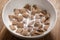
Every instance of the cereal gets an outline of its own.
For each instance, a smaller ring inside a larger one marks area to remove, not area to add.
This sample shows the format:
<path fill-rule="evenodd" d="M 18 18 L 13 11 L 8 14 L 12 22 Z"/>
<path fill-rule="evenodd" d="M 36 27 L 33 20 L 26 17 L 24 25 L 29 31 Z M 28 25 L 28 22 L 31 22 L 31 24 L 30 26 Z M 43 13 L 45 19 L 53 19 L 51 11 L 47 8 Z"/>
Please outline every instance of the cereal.
<path fill-rule="evenodd" d="M 45 25 L 49 25 L 50 23 L 49 19 L 48 21 L 47 19 L 45 22 Z"/>
<path fill-rule="evenodd" d="M 40 19 L 40 16 L 38 15 L 36 15 L 36 19 Z"/>
<path fill-rule="evenodd" d="M 15 18 L 11 15 L 9 15 L 9 19 L 11 20 Z"/>
<path fill-rule="evenodd" d="M 12 25 L 17 25 L 18 22 L 15 20 L 13 22 L 12 20 Z"/>
<path fill-rule="evenodd" d="M 28 27 L 32 27 L 34 26 L 28 25 Z"/>
<path fill-rule="evenodd" d="M 41 17 L 45 16 L 44 15 L 44 14 L 40 12 L 39 15 Z"/>
<path fill-rule="evenodd" d="M 40 25 L 40 20 L 39 19 L 35 19 L 35 23 L 39 23 Z"/>
<path fill-rule="evenodd" d="M 35 23 L 34 26 L 34 27 L 38 27 L 40 24 L 39 23 Z"/>
<path fill-rule="evenodd" d="M 15 13 L 13 15 L 9 15 L 9 18 L 12 24 L 11 23 L 10 27 L 12 31 L 15 30 L 17 30 L 15 32 L 21 35 L 26 36 L 35 36 L 43 34 L 46 30 L 47 31 L 50 24 L 50 15 L 46 10 L 42 10 L 40 7 L 39 9 L 37 5 L 32 5 L 32 6 L 28 4 L 27 4 L 21 9 L 19 9 L 15 8 L 13 12 Z M 15 27 L 16 27 L 16 28 L 15 29 Z"/>
<path fill-rule="evenodd" d="M 21 9 L 19 10 L 21 14 L 26 13 L 26 9 Z"/>
<path fill-rule="evenodd" d="M 38 5 L 33 5 L 32 10 L 34 13 L 40 13 L 41 11 L 41 9 L 36 6 Z"/>
<path fill-rule="evenodd" d="M 33 5 L 33 8 L 36 9 L 38 8 L 37 5 Z"/>
<path fill-rule="evenodd" d="M 23 13 L 22 15 L 23 17 L 28 18 L 29 15 L 27 13 Z"/>
<path fill-rule="evenodd" d="M 36 9 L 32 8 L 32 12 L 31 15 L 35 15 L 37 11 Z"/>
<path fill-rule="evenodd" d="M 43 25 L 39 25 L 38 29 L 44 28 L 43 27 Z"/>
<path fill-rule="evenodd" d="M 15 16 L 16 14 L 17 16 L 20 12 L 18 11 L 21 9 L 14 9 Z"/>
<path fill-rule="evenodd" d="M 45 22 L 46 18 L 44 17 L 42 17 L 41 20 L 42 23 Z"/>
<path fill-rule="evenodd" d="M 37 13 L 33 12 L 32 11 L 31 15 L 35 15 Z"/>
<path fill-rule="evenodd" d="M 46 30 L 46 32 L 48 28 L 49 26 L 49 25 L 45 25 L 44 30 Z"/>
<path fill-rule="evenodd" d="M 9 18 L 13 21 L 15 19 L 18 21 L 22 21 L 23 20 L 23 16 L 18 16 L 10 15 Z"/>
<path fill-rule="evenodd" d="M 32 13 L 30 14 L 35 15 L 38 11 L 38 9 L 36 5 L 33 5 L 32 9 Z"/>
<path fill-rule="evenodd" d="M 29 10 L 31 10 L 31 6 L 28 4 L 27 4 L 23 7 Z"/>
<path fill-rule="evenodd" d="M 13 15 L 9 15 L 9 18 L 11 21 L 15 19 L 16 17 Z"/>
<path fill-rule="evenodd" d="M 38 8 L 36 13 L 39 14 L 42 10 Z"/>
<path fill-rule="evenodd" d="M 31 32 L 33 30 L 33 26 L 29 25 L 28 26 L 28 32 Z"/>
<path fill-rule="evenodd" d="M 49 21 L 50 15 L 50 14 L 46 14 L 45 16 L 47 21 L 48 19 Z"/>
<path fill-rule="evenodd" d="M 23 19 L 23 16 L 17 16 L 17 20 L 20 21 L 24 20 Z"/>
<path fill-rule="evenodd" d="M 30 35 L 28 34 L 28 30 L 24 29 L 21 34 L 25 36 L 26 36 Z"/>
<path fill-rule="evenodd" d="M 35 30 L 31 32 L 31 36 L 34 36 L 42 34 L 41 33 L 37 31 L 36 32 Z"/>
<path fill-rule="evenodd" d="M 34 27 L 33 30 L 37 31 L 38 29 L 38 27 Z"/>
<path fill-rule="evenodd" d="M 41 28 L 40 28 L 36 31 L 40 32 L 44 32 L 45 31 Z"/>
<path fill-rule="evenodd" d="M 30 36 L 35 36 L 36 34 L 35 35 L 36 31 L 32 31 L 30 34 L 32 35 Z"/>
<path fill-rule="evenodd" d="M 16 30 L 15 26 L 14 25 L 10 25 L 10 29 L 12 30 Z"/>
<path fill-rule="evenodd" d="M 15 31 L 20 34 L 23 30 L 23 28 L 19 28 Z"/>
<path fill-rule="evenodd" d="M 22 23 L 17 23 L 17 27 L 19 28 L 23 28 L 24 24 Z"/>
<path fill-rule="evenodd" d="M 43 13 L 45 16 L 47 13 L 47 11 L 46 10 L 42 10 L 41 13 Z"/>

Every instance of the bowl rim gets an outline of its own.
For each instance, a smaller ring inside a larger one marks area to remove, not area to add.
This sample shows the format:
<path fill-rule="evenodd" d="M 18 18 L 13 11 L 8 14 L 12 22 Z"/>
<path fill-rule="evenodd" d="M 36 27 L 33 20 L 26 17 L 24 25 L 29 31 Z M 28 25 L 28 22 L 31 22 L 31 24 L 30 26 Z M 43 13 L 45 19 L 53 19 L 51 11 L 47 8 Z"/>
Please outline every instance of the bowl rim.
<path fill-rule="evenodd" d="M 20 37 L 29 38 L 39 38 L 45 36 L 47 34 L 55 27 L 57 19 L 57 13 L 56 9 L 52 3 L 50 2 L 48 1 L 50 0 L 46 0 L 53 8 L 55 12 L 56 16 L 55 22 L 51 30 L 50 30 L 46 33 L 44 35 L 40 34 L 42 35 L 33 36 L 29 37 L 30 36 L 24 36 L 18 35 L 14 33 L 10 30 L 9 30 L 7 26 L 5 25 L 4 20 L 3 21 L 4 24 L 9 31 L 14 34 Z M 3 18 L 3 16 L 6 6 L 12 1 L 10 0 L 4 5 L 2 13 L 2 20 Z"/>

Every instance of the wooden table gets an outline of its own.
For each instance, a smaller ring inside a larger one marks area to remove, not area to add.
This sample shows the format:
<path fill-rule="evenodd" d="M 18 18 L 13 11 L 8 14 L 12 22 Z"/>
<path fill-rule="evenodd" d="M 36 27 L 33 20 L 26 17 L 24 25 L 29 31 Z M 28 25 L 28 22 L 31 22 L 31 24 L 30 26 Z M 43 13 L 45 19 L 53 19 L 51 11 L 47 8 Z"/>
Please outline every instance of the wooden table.
<path fill-rule="evenodd" d="M 60 5 L 60 0 L 48 0 L 55 6 L 57 13 L 57 22 L 53 30 L 47 35 L 39 39 L 40 40 L 60 40 L 60 7 L 59 3 Z M 1 15 L 2 15 L 2 10 L 5 4 L 8 0 L 0 0 L 0 40 L 23 40 L 21 39 L 17 39 L 19 38 L 15 37 L 6 29 L 4 24 L 3 23 Z"/>

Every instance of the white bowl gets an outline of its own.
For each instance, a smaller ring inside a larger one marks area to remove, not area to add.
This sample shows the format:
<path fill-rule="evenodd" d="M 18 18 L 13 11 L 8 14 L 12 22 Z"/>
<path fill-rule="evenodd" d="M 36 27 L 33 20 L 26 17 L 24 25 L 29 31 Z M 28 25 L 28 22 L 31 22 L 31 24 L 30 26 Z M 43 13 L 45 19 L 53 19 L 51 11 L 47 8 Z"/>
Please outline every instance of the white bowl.
<path fill-rule="evenodd" d="M 45 0 L 9 0 L 9 1 L 5 6 L 3 10 L 2 17 L 3 21 L 6 26 L 7 29 L 13 34 L 19 37 L 28 38 L 38 38 L 43 36 L 47 34 L 53 29 L 56 22 L 56 12 L 54 7 L 49 1 Z M 40 35 L 36 36 L 28 37 L 30 36 L 23 36 L 16 33 L 12 31 L 9 27 L 10 23 L 11 25 L 8 15 L 13 14 L 13 9 L 16 8 L 21 8 L 25 5 L 27 4 L 33 5 L 34 4 L 39 5 L 37 6 L 43 9 L 46 9 L 50 14 L 51 15 L 50 20 L 50 25 L 47 31 Z"/>

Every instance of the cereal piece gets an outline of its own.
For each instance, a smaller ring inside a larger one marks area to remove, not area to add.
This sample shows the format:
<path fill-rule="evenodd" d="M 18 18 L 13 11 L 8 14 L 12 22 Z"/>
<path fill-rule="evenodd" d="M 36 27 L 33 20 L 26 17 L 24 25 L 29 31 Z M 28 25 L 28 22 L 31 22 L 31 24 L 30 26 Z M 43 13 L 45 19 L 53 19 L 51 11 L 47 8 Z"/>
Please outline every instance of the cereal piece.
<path fill-rule="evenodd" d="M 41 9 L 39 8 L 35 5 L 33 5 L 32 10 L 36 13 L 40 13 Z"/>
<path fill-rule="evenodd" d="M 11 15 L 9 16 L 10 18 L 19 19 L 19 16 L 15 15 Z"/>
<path fill-rule="evenodd" d="M 15 26 L 14 25 L 10 25 L 10 29 L 12 30 L 16 30 Z"/>
<path fill-rule="evenodd" d="M 45 22 L 45 25 L 49 25 L 50 23 Z"/>
<path fill-rule="evenodd" d="M 23 28 L 24 26 L 24 24 L 22 23 L 17 23 L 17 28 Z"/>
<path fill-rule="evenodd" d="M 40 24 L 37 23 L 35 23 L 34 26 L 36 27 Z"/>
<path fill-rule="evenodd" d="M 12 21 L 12 18 L 16 19 L 18 21 L 22 21 L 23 20 L 23 16 L 19 16 L 11 15 L 10 17 Z"/>
<path fill-rule="evenodd" d="M 36 13 L 37 12 L 32 11 L 31 15 L 35 15 Z"/>
<path fill-rule="evenodd" d="M 30 33 L 33 29 L 33 26 L 29 25 L 28 26 L 28 30 Z"/>
<path fill-rule="evenodd" d="M 45 16 L 47 13 L 47 11 L 46 10 L 42 10 L 41 13 L 43 13 Z"/>
<path fill-rule="evenodd" d="M 40 12 L 39 15 L 41 17 L 45 16 L 44 15 L 44 14 Z"/>
<path fill-rule="evenodd" d="M 30 34 L 32 35 L 30 36 L 36 36 L 36 33 L 35 35 L 36 31 L 32 31 Z"/>
<path fill-rule="evenodd" d="M 39 8 L 35 10 L 37 10 L 36 14 L 37 12 L 39 14 L 41 11 L 41 9 Z"/>
<path fill-rule="evenodd" d="M 37 5 L 33 5 L 33 8 L 36 9 L 38 8 Z"/>
<path fill-rule="evenodd" d="M 18 11 L 21 9 L 14 9 L 15 16 L 16 14 L 17 16 L 20 12 Z"/>
<path fill-rule="evenodd" d="M 36 27 L 40 26 L 40 20 L 36 19 L 35 22 L 34 26 Z"/>
<path fill-rule="evenodd" d="M 23 30 L 23 28 L 19 28 L 15 31 L 18 33 L 21 33 Z"/>
<path fill-rule="evenodd" d="M 37 30 L 42 28 L 41 24 L 40 26 L 32 28 L 34 29 L 32 30 L 36 30 L 37 32 Z"/>
<path fill-rule="evenodd" d="M 22 15 L 23 17 L 28 18 L 29 15 L 27 13 L 23 13 Z"/>
<path fill-rule="evenodd" d="M 19 10 L 21 14 L 26 13 L 27 10 L 25 9 L 21 9 Z"/>
<path fill-rule="evenodd" d="M 28 32 L 31 32 L 33 28 L 33 26 L 28 26 Z"/>
<path fill-rule="evenodd" d="M 34 29 L 32 30 L 36 30 L 36 31 L 42 28 L 41 24 L 40 26 L 32 28 Z"/>
<path fill-rule="evenodd" d="M 37 9 L 36 11 L 33 7 L 32 10 L 31 15 L 35 15 L 37 11 Z"/>
<path fill-rule="evenodd" d="M 40 16 L 38 15 L 37 14 L 35 18 L 37 19 L 40 19 Z"/>
<path fill-rule="evenodd" d="M 23 16 L 17 16 L 17 20 L 20 21 L 24 20 L 23 19 Z"/>
<path fill-rule="evenodd" d="M 25 36 L 26 36 L 30 35 L 28 34 L 28 30 L 26 29 L 24 29 L 21 34 Z"/>
<path fill-rule="evenodd" d="M 11 21 L 15 19 L 16 17 L 13 15 L 9 15 L 9 18 Z"/>
<path fill-rule="evenodd" d="M 43 25 L 39 25 L 38 29 L 44 28 L 43 27 Z"/>
<path fill-rule="evenodd" d="M 40 24 L 41 23 L 36 23 L 35 22 L 34 27 L 38 27 Z"/>
<path fill-rule="evenodd" d="M 46 14 L 45 16 L 47 21 L 48 19 L 49 21 L 50 15 L 50 14 Z"/>
<path fill-rule="evenodd" d="M 17 25 L 18 22 L 15 20 L 13 22 L 12 20 L 12 25 Z"/>
<path fill-rule="evenodd" d="M 40 25 L 40 19 L 35 19 L 35 23 L 39 23 Z"/>
<path fill-rule="evenodd" d="M 34 31 L 31 32 L 31 36 L 34 36 L 42 34 L 42 32 L 39 32 L 34 30 Z"/>
<path fill-rule="evenodd" d="M 38 32 L 38 31 L 34 34 L 40 35 L 44 32 Z"/>
<path fill-rule="evenodd" d="M 50 25 L 45 25 L 44 30 L 47 31 L 47 30 L 49 26 Z"/>
<path fill-rule="evenodd" d="M 28 25 L 28 27 L 33 27 L 30 25 Z"/>
<path fill-rule="evenodd" d="M 31 14 L 34 15 L 38 12 L 38 10 L 36 6 L 37 5 L 33 5 Z"/>
<path fill-rule="evenodd" d="M 38 27 L 34 27 L 33 30 L 36 30 L 34 31 L 38 30 Z"/>
<path fill-rule="evenodd" d="M 21 16 L 11 15 L 8 17 L 12 20 L 17 19 L 18 21 L 22 21 L 23 20 L 23 16 Z"/>
<path fill-rule="evenodd" d="M 23 7 L 26 9 L 31 10 L 31 6 L 28 4 L 27 4 Z"/>
<path fill-rule="evenodd" d="M 28 32 L 31 32 L 33 30 L 33 26 L 29 25 L 28 26 Z"/>
<path fill-rule="evenodd" d="M 45 22 L 46 18 L 44 17 L 42 17 L 41 20 L 42 23 Z"/>
<path fill-rule="evenodd" d="M 32 12 L 31 14 L 33 15 L 41 13 L 40 12 L 40 10 L 38 9 L 34 9 L 33 7 Z"/>
<path fill-rule="evenodd" d="M 44 32 L 45 31 L 41 28 L 40 28 L 36 31 L 40 32 Z"/>
<path fill-rule="evenodd" d="M 50 20 L 46 20 L 44 23 L 46 24 L 44 25 L 49 25 L 50 24 Z"/>

